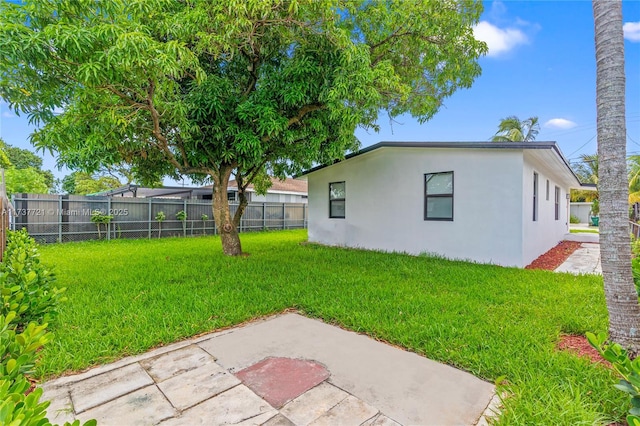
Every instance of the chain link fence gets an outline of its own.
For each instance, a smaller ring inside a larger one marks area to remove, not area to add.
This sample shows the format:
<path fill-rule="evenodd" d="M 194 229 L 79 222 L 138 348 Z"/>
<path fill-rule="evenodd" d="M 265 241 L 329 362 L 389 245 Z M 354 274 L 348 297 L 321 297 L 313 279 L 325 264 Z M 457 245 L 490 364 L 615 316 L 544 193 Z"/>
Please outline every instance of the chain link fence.
<path fill-rule="evenodd" d="M 108 197 L 36 194 L 15 194 L 11 199 L 16 212 L 11 221 L 11 230 L 26 229 L 29 234 L 40 243 L 66 242 L 105 239 L 136 238 L 158 238 L 163 237 L 217 235 L 217 228 L 213 219 L 211 200 L 150 198 Z M 307 228 L 307 205 L 288 203 L 251 203 L 246 208 L 240 223 L 239 232 L 266 230 Z M 91 222 L 91 213 L 96 210 L 113 217 L 107 224 L 98 224 Z M 180 210 L 186 212 L 187 218 L 183 222 L 176 217 Z M 165 219 L 161 221 L 155 220 L 159 212 L 164 212 Z M 231 204 L 231 214 L 235 213 L 238 204 Z"/>

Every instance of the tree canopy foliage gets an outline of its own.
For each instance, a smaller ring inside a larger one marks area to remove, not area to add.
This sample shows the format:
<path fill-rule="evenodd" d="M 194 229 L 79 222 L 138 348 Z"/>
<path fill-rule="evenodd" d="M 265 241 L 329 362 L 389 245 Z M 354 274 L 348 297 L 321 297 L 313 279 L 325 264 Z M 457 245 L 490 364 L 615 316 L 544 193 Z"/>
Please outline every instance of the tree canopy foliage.
<path fill-rule="evenodd" d="M 482 10 L 481 2 L 470 0 L 369 1 L 365 0 L 188 0 L 179 2 L 162 0 L 115 0 L 107 2 L 27 1 L 20 5 L 0 2 L 0 93 L 18 113 L 27 113 L 33 121 L 44 125 L 31 137 L 37 147 L 58 151 L 60 164 L 92 172 L 101 167 L 126 163 L 141 182 L 156 182 L 163 176 L 188 176 L 193 179 L 214 181 L 214 212 L 227 254 L 240 254 L 236 228 L 246 203 L 244 191 L 249 183 L 267 183 L 266 175 L 284 177 L 319 163 L 330 163 L 359 146 L 353 134 L 357 126 L 375 130 L 380 111 L 394 117 L 408 112 L 422 122 L 432 118 L 447 97 L 460 88 L 469 87 L 481 71 L 476 59 L 486 52 L 486 45 L 473 37 L 472 29 Z M 233 217 L 228 211 L 225 189 L 232 173 L 239 185 L 240 205 Z"/>

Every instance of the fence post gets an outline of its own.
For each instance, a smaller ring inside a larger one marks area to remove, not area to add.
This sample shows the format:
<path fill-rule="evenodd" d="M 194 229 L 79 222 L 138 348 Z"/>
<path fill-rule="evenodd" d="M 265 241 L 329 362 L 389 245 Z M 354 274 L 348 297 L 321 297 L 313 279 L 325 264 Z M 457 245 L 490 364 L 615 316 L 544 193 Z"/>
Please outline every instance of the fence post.
<path fill-rule="evenodd" d="M 63 204 L 62 195 L 58 195 L 58 243 L 62 243 L 62 237 L 63 209 Z"/>
<path fill-rule="evenodd" d="M 148 201 L 148 239 L 151 239 L 152 225 L 152 198 L 149 198 Z"/>
<path fill-rule="evenodd" d="M 266 204 L 264 201 L 262 204 L 262 214 L 263 224 L 262 229 L 263 231 L 266 230 Z"/>
<path fill-rule="evenodd" d="M 16 201 L 15 194 L 12 194 L 10 202 L 8 208 L 7 213 L 9 216 L 8 218 L 10 230 L 15 231 L 16 229 L 16 219 L 18 218 L 14 217 L 12 220 L 11 213 L 16 211 L 11 209 L 16 205 Z"/>
<path fill-rule="evenodd" d="M 283 230 L 286 229 L 286 206 L 284 202 L 282 204 L 282 216 L 283 214 L 282 228 Z"/>
<path fill-rule="evenodd" d="M 182 220 L 183 233 L 183 237 L 186 237 L 186 218 L 183 222 Z M 187 209 L 187 201 L 185 198 L 183 201 L 183 210 L 185 213 L 186 215 Z"/>
<path fill-rule="evenodd" d="M 306 221 L 306 212 L 307 204 L 303 204 L 303 229 L 306 228 L 307 228 Z"/>
<path fill-rule="evenodd" d="M 111 220 L 108 220 L 107 225 L 107 240 L 110 240 L 111 238 Z M 106 215 L 110 215 L 111 209 L 111 197 L 108 197 L 107 202 L 107 208 Z"/>

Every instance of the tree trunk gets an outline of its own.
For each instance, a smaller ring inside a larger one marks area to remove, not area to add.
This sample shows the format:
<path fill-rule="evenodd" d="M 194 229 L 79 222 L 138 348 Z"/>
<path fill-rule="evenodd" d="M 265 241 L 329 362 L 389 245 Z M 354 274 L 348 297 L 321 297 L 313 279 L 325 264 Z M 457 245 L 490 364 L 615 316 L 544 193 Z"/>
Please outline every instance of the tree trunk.
<path fill-rule="evenodd" d="M 230 165 L 226 167 L 221 167 L 217 175 L 213 176 L 214 180 L 213 201 L 212 205 L 214 220 L 221 237 L 222 245 L 224 254 L 234 256 L 243 255 L 238 230 L 239 220 L 233 220 L 238 216 L 237 212 L 232 219 L 227 196 L 228 183 L 233 169 Z M 241 203 L 238 209 L 242 207 L 241 215 L 244 208 Z"/>
<path fill-rule="evenodd" d="M 596 93 L 597 106 L 598 172 L 598 187 L 600 207 L 600 237 L 601 257 L 606 301 L 609 314 L 609 329 L 610 339 L 629 349 L 632 353 L 637 354 L 640 347 L 640 307 L 632 276 L 628 213 L 628 186 L 626 160 L 625 87 L 624 52 L 621 0 L 593 0 L 597 75 Z"/>

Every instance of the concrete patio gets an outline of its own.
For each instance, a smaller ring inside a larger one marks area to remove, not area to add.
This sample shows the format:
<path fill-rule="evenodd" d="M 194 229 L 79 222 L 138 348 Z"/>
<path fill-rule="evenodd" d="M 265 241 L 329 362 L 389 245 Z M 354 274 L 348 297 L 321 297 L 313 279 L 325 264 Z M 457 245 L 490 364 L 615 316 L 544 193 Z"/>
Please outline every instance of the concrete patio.
<path fill-rule="evenodd" d="M 288 313 L 157 349 L 139 356 L 127 358 L 77 375 L 58 378 L 44 384 L 44 398 L 52 401 L 48 413 L 51 421 L 60 423 L 77 419 L 97 419 L 99 425 L 210 425 L 232 424 L 253 425 L 465 425 L 486 424 L 486 416 L 497 410 L 498 401 L 493 385 L 464 372 L 358 334 L 293 313 Z"/>

